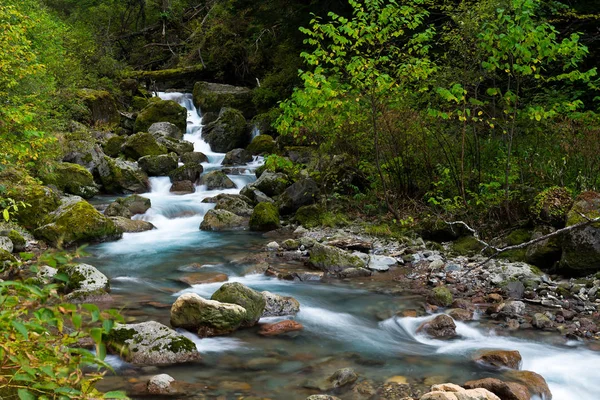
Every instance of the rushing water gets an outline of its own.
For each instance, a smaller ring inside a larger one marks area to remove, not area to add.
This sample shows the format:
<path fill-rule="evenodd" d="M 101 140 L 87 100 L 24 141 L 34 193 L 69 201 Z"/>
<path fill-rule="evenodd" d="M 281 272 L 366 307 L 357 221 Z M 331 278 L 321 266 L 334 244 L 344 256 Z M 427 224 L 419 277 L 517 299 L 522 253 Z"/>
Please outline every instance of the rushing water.
<path fill-rule="evenodd" d="M 180 293 L 194 292 L 208 298 L 222 283 L 213 283 L 190 286 L 178 281 L 182 277 L 198 271 L 213 271 L 227 274 L 230 281 L 240 282 L 252 288 L 296 297 L 302 305 L 296 319 L 305 327 L 302 332 L 284 337 L 264 338 L 257 335 L 257 328 L 239 331 L 227 337 L 201 339 L 188 332 L 182 332 L 195 342 L 203 357 L 203 365 L 178 365 L 160 369 L 179 380 L 206 385 L 203 393 L 211 397 L 250 394 L 277 399 L 303 399 L 316 391 L 304 388 L 306 381 L 327 376 L 341 367 L 352 367 L 362 376 L 378 384 L 393 376 L 403 375 L 412 383 L 423 383 L 424 378 L 437 377 L 437 381 L 461 382 L 495 375 L 470 362 L 470 354 L 484 348 L 519 350 L 523 357 L 523 369 L 535 371 L 547 379 L 555 400 L 592 400 L 600 398 L 595 386 L 599 378 L 600 355 L 581 346 L 562 342 L 557 337 L 540 334 L 534 339 L 497 336 L 481 322 L 457 323 L 460 339 L 449 341 L 431 339 L 415 333 L 418 326 L 425 318 L 392 318 L 381 321 L 375 316 L 387 312 L 416 307 L 415 298 L 377 294 L 350 285 L 283 281 L 261 275 L 246 274 L 252 264 L 236 261 L 261 250 L 267 240 L 250 232 L 219 233 L 199 231 L 199 226 L 205 214 L 213 205 L 201 200 L 222 193 L 235 193 L 254 179 L 253 170 L 262 162 L 258 159 L 245 167 L 245 173 L 229 176 L 237 185 L 237 189 L 208 191 L 200 185 L 194 194 L 176 195 L 169 192 L 170 182 L 168 177 L 151 178 L 151 192 L 143 195 L 152 200 L 152 208 L 137 217 L 151 222 L 158 228 L 148 232 L 125 234 L 121 240 L 91 247 L 90 261 L 110 277 L 114 297 L 129 318 L 139 321 L 151 319 L 168 324 L 169 306 Z M 160 98 L 176 100 L 188 109 L 188 128 L 184 139 L 194 143 L 195 150 L 205 153 L 210 161 L 204 164 L 205 171 L 219 168 L 225 154 L 212 152 L 209 145 L 201 139 L 201 116 L 194 107 L 190 94 L 161 93 Z M 124 373 L 130 367 L 112 355 L 109 361 Z M 111 380 L 111 389 L 119 388 L 119 381 Z M 275 321 L 279 318 L 268 318 L 261 321 Z"/>

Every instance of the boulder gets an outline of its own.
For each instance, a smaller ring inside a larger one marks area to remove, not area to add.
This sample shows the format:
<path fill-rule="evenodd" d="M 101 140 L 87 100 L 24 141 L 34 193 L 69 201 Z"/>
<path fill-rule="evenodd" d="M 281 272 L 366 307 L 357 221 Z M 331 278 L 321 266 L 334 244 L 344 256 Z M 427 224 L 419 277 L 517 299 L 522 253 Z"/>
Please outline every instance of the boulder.
<path fill-rule="evenodd" d="M 21 233 L 14 229 L 13 229 L 9 231 L 7 236 L 13 244 L 13 251 L 16 252 L 20 252 L 25 251 L 25 250 L 27 246 L 27 241 L 23 235 Z"/>
<path fill-rule="evenodd" d="M 88 264 L 78 263 L 80 264 L 68 265 L 59 271 L 67 275 L 69 279 L 65 287 L 68 294 L 67 299 L 72 300 L 85 298 L 90 296 L 94 296 L 106 294 L 110 290 L 109 279 L 94 267 Z"/>
<path fill-rule="evenodd" d="M 60 207 L 49 214 L 46 219 L 46 224 L 38 228 L 34 232 L 35 236 L 42 238 L 54 246 L 67 246 L 84 243 L 93 242 L 99 242 L 117 239 L 122 236 L 122 231 L 115 225 L 113 221 L 99 212 L 91 205 L 80 197 L 75 196 L 62 199 Z"/>
<path fill-rule="evenodd" d="M 80 165 L 71 163 L 62 162 L 55 164 L 51 164 L 50 171 L 39 174 L 40 178 L 45 185 L 53 185 L 64 192 L 70 194 L 76 195 L 86 199 L 93 197 L 98 193 L 98 188 L 91 173 L 87 169 Z"/>
<path fill-rule="evenodd" d="M 124 136 L 113 136 L 108 139 L 102 144 L 102 148 L 105 154 L 111 157 L 118 157 L 121 152 L 121 148 L 128 138 Z"/>
<path fill-rule="evenodd" d="M 121 148 L 122 153 L 127 157 L 137 161 L 142 157 L 152 155 L 150 156 L 155 156 L 168 153 L 167 147 L 158 142 L 150 133 L 144 132 L 140 132 L 133 135 L 129 136 Z"/>
<path fill-rule="evenodd" d="M 226 210 L 216 210 L 212 209 L 206 213 L 200 226 L 200 230 L 209 231 L 222 231 L 243 230 L 248 227 L 248 219 L 234 214 Z"/>
<path fill-rule="evenodd" d="M 265 308 L 262 317 L 282 316 L 293 315 L 297 314 L 300 310 L 300 304 L 295 298 L 287 296 L 281 296 L 264 290 L 261 294 L 265 300 Z"/>
<path fill-rule="evenodd" d="M 252 156 L 249 152 L 241 148 L 237 148 L 239 149 L 234 149 L 228 152 L 225 156 L 222 162 L 222 165 L 227 166 L 238 165 L 242 165 L 252 161 Z"/>
<path fill-rule="evenodd" d="M 301 207 L 315 203 L 320 191 L 316 183 L 313 179 L 307 178 L 298 181 L 293 184 L 284 191 L 278 199 L 279 209 L 282 214 L 291 214 Z"/>
<path fill-rule="evenodd" d="M 14 246 L 12 240 L 8 237 L 4 236 L 0 236 L 0 250 L 2 250 L 8 253 L 12 253 L 14 249 Z"/>
<path fill-rule="evenodd" d="M 161 375 L 156 375 L 150 378 L 147 385 L 147 390 L 149 394 L 160 395 L 166 395 L 170 394 L 171 390 L 171 384 L 176 380 L 169 375 L 165 374 L 159 374 Z"/>
<path fill-rule="evenodd" d="M 521 384 L 513 382 L 505 382 L 495 378 L 486 378 L 477 380 L 469 381 L 464 384 L 464 387 L 468 389 L 483 388 L 493 393 L 502 400 L 530 400 L 531 396 L 527 387 Z"/>
<path fill-rule="evenodd" d="M 473 310 L 469 310 L 460 308 L 454 308 L 446 311 L 446 314 L 453 318 L 456 321 L 470 321 L 474 319 L 474 314 Z"/>
<path fill-rule="evenodd" d="M 80 124 L 73 124 L 71 127 L 73 131 L 64 134 L 61 140 L 61 145 L 63 152 L 63 161 L 80 165 L 84 167 L 93 173 L 106 162 L 104 159 L 105 155 L 99 145 L 97 145 L 95 139 L 86 127 Z"/>
<path fill-rule="evenodd" d="M 220 113 L 218 119 L 204 126 L 202 132 L 202 136 L 205 141 L 210 144 L 212 150 L 218 152 L 224 153 L 237 148 L 244 148 L 248 145 L 250 137 L 250 133 L 247 126 L 245 118 L 240 111 L 230 108 L 223 108 Z"/>
<path fill-rule="evenodd" d="M 260 329 L 258 333 L 263 336 L 277 336 L 285 333 L 303 330 L 303 326 L 299 323 L 295 321 L 291 320 L 285 320 L 276 323 L 268 324 L 263 324 Z"/>
<path fill-rule="evenodd" d="M 277 150 L 276 143 L 271 135 L 257 135 L 252 141 L 246 150 L 252 155 L 266 155 L 275 153 Z"/>
<path fill-rule="evenodd" d="M 456 336 L 456 326 L 453 319 L 449 316 L 444 314 L 441 314 L 431 319 L 427 320 L 421 324 L 418 328 L 416 332 L 419 333 L 424 333 L 434 338 L 439 339 L 447 339 L 452 338 Z"/>
<path fill-rule="evenodd" d="M 200 184 L 206 186 L 207 190 L 224 189 L 231 189 L 236 188 L 235 184 L 224 172 L 220 171 L 212 171 L 200 177 Z"/>
<path fill-rule="evenodd" d="M 526 250 L 525 259 L 527 263 L 543 268 L 551 268 L 556 262 L 560 260 L 562 253 L 561 243 L 559 237 L 554 237 L 529 245 Z M 536 239 L 556 231 L 555 227 L 545 226 L 538 226 L 533 231 L 531 239 Z"/>
<path fill-rule="evenodd" d="M 445 286 L 438 286 L 432 290 L 431 294 L 427 298 L 428 302 L 435 305 L 443 307 L 448 307 L 452 304 L 453 300 L 453 296 L 450 290 Z"/>
<path fill-rule="evenodd" d="M 365 261 L 359 257 L 336 247 L 316 243 L 310 251 L 309 265 L 332 275 L 337 275 L 348 269 L 364 269 L 366 265 Z"/>
<path fill-rule="evenodd" d="M 330 395 L 319 394 L 317 395 L 312 395 L 306 398 L 306 400 L 342 400 L 338 397 Z"/>
<path fill-rule="evenodd" d="M 525 303 L 521 301 L 508 301 L 501 305 L 499 311 L 500 314 L 505 317 L 510 317 L 512 318 L 520 316 L 524 314 L 526 307 Z"/>
<path fill-rule="evenodd" d="M 554 323 L 552 321 L 549 317 L 542 313 L 535 313 L 532 318 L 532 320 L 531 324 L 536 328 L 544 330 L 553 330 L 554 327 Z"/>
<path fill-rule="evenodd" d="M 188 152 L 190 153 L 185 153 L 181 155 L 181 161 L 185 164 L 197 164 L 204 163 L 208 162 L 208 158 L 204 153 L 198 152 Z"/>
<path fill-rule="evenodd" d="M 540 375 L 531 371 L 523 371 L 509 370 L 504 375 L 506 381 L 519 383 L 527 387 L 531 396 L 538 396 L 546 400 L 551 400 L 552 396 L 551 392 L 544 378 Z"/>
<path fill-rule="evenodd" d="M 186 181 L 190 181 L 194 183 L 199 181 L 201 175 L 203 171 L 202 165 L 198 164 L 184 164 L 184 165 L 173 170 L 168 174 L 171 182 Z"/>
<path fill-rule="evenodd" d="M 578 229 L 572 230 L 563 235 L 563 251 L 560 263 L 560 269 L 562 272 L 573 273 L 582 275 L 592 273 L 600 270 L 600 222 Z M 573 206 L 567 215 L 567 219 L 566 226 L 571 226 L 581 222 L 585 221 L 583 215 L 590 219 L 600 217 L 600 193 L 594 192 L 584 192 L 577 197 Z"/>
<path fill-rule="evenodd" d="M 149 176 L 166 176 L 172 171 L 178 168 L 178 157 L 176 153 L 168 153 L 170 154 L 153 155 L 149 155 L 141 157 L 138 161 L 139 167 Z"/>
<path fill-rule="evenodd" d="M 138 115 L 135 122 L 134 131 L 137 132 L 147 132 L 152 125 L 157 122 L 169 122 L 176 126 L 182 132 L 186 130 L 187 124 L 187 111 L 185 107 L 180 106 L 177 102 L 170 100 L 156 100 L 147 105 Z"/>
<path fill-rule="evenodd" d="M 275 205 L 271 203 L 259 203 L 254 209 L 250 218 L 249 224 L 250 230 L 257 231 L 268 231 L 276 229 L 280 227 L 279 213 Z"/>
<path fill-rule="evenodd" d="M 245 198 L 245 196 L 237 195 L 224 194 L 220 194 L 217 201 L 214 210 L 226 210 L 239 216 L 246 217 L 250 217 L 253 213 L 253 208 L 249 204 L 249 199 Z"/>
<path fill-rule="evenodd" d="M 242 111 L 246 117 L 251 118 L 255 113 L 252 101 L 252 92 L 249 88 L 209 82 L 204 82 L 200 81 L 195 83 L 193 90 L 193 100 L 196 107 L 201 110 L 203 114 L 213 112 L 218 112 L 224 107 L 230 107 L 238 109 Z"/>
<path fill-rule="evenodd" d="M 110 217 L 110 218 L 114 223 L 122 232 L 127 233 L 136 233 L 151 230 L 156 228 L 152 223 L 142 220 L 134 220 L 124 217 L 120 216 Z"/>
<path fill-rule="evenodd" d="M 140 365 L 164 365 L 187 362 L 200 361 L 200 356 L 195 345 L 191 340 L 164 325 L 154 321 L 135 324 L 116 324 L 107 336 L 106 341 L 109 349 L 120 354 L 129 363 Z"/>
<path fill-rule="evenodd" d="M 195 187 L 194 183 L 190 181 L 185 180 L 183 181 L 179 181 L 173 182 L 170 188 L 170 192 L 177 194 L 185 194 L 194 193 L 195 191 Z"/>
<path fill-rule="evenodd" d="M 16 258 L 10 253 L 4 249 L 0 249 L 0 271 L 5 272 L 12 264 L 17 262 Z"/>
<path fill-rule="evenodd" d="M 265 202 L 274 203 L 274 200 L 269 197 L 265 194 L 250 184 L 245 186 L 239 193 L 250 199 L 253 204 L 257 204 L 261 202 Z"/>
<path fill-rule="evenodd" d="M 135 194 L 126 197 L 118 198 L 106 208 L 104 214 L 111 217 L 119 216 L 121 217 L 130 218 L 134 215 L 143 214 L 151 207 L 151 200 L 147 198 Z"/>
<path fill-rule="evenodd" d="M 478 352 L 473 356 L 473 360 L 479 363 L 497 368 L 502 368 L 519 369 L 522 359 L 521 355 L 518 351 L 500 350 L 484 350 Z"/>
<path fill-rule="evenodd" d="M 83 120 L 93 125 L 102 124 L 118 124 L 120 119 L 115 100 L 109 92 L 101 90 L 83 89 L 77 91 L 77 96 L 82 100 L 88 111 Z"/>
<path fill-rule="evenodd" d="M 537 223 L 552 226 L 555 228 L 561 228 L 565 226 L 567 215 L 573 204 L 573 200 L 572 195 L 569 189 L 562 187 L 551 187 L 539 193 L 535 198 L 531 209 L 532 219 Z"/>
<path fill-rule="evenodd" d="M 397 265 L 398 261 L 393 257 L 378 255 L 371 255 L 368 259 L 368 263 L 367 268 L 373 271 L 384 272 L 389 270 L 393 266 Z"/>
<path fill-rule="evenodd" d="M 245 315 L 241 326 L 249 327 L 255 325 L 263 314 L 266 305 L 266 301 L 263 297 L 262 294 L 237 282 L 225 283 L 211 296 L 211 300 L 219 301 L 219 302 L 239 305 L 245 309 Z"/>
<path fill-rule="evenodd" d="M 161 145 L 165 146 L 168 152 L 173 152 L 180 156 L 184 154 L 194 152 L 194 147 L 193 143 L 183 140 L 179 140 L 169 137 L 158 137 L 156 142 Z"/>
<path fill-rule="evenodd" d="M 253 187 L 259 190 L 265 194 L 270 197 L 276 196 L 282 194 L 289 185 L 289 181 L 286 175 L 282 173 L 276 173 L 265 171 L 252 185 Z"/>
<path fill-rule="evenodd" d="M 245 308 L 236 304 L 224 303 L 217 301 L 205 299 L 194 293 L 187 293 L 178 297 L 171 309 L 171 326 L 178 328 L 183 328 L 198 333 L 198 335 L 203 337 L 229 334 L 239 328 L 245 320 L 247 312 Z"/>
<path fill-rule="evenodd" d="M 106 163 L 101 165 L 97 168 L 97 172 L 99 179 L 103 186 L 104 190 L 108 193 L 143 193 L 149 191 L 150 187 L 147 174 L 140 168 L 137 163 L 118 159 L 112 159 L 105 156 Z"/>
<path fill-rule="evenodd" d="M 484 388 L 468 389 L 459 388 L 463 390 L 456 390 L 453 387 L 446 391 L 433 389 L 440 385 L 434 385 L 431 392 L 427 393 L 420 397 L 420 400 L 501 400 L 498 396 Z M 457 386 L 456 384 L 451 386 Z"/>
<path fill-rule="evenodd" d="M 175 139 L 179 139 L 177 140 L 183 139 L 183 131 L 177 126 L 169 122 L 156 122 L 151 125 L 148 129 L 148 133 L 149 133 L 156 137 L 158 136 L 169 137 Z"/>

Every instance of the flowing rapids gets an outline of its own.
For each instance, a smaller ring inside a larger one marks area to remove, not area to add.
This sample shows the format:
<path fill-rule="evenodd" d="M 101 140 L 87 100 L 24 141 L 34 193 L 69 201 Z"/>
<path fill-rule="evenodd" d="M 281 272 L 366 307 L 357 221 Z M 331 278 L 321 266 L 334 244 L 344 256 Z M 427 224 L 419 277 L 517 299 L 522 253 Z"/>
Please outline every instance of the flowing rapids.
<path fill-rule="evenodd" d="M 141 320 L 150 319 L 168 324 L 170 306 L 179 294 L 191 291 L 208 298 L 222 283 L 188 286 L 177 280 L 192 270 L 192 263 L 204 265 L 206 269 L 227 274 L 230 281 L 239 282 L 259 291 L 267 290 L 278 294 L 293 296 L 302 304 L 296 319 L 305 329 L 295 336 L 268 338 L 258 336 L 255 329 L 241 330 L 227 337 L 201 339 L 189 332 L 183 333 L 195 342 L 203 357 L 202 366 L 179 365 L 161 368 L 161 373 L 167 373 L 179 380 L 205 384 L 211 388 L 211 395 L 228 397 L 241 392 L 239 387 L 231 389 L 227 382 L 241 382 L 249 385 L 252 394 L 277 399 L 305 399 L 311 392 L 303 388 L 305 381 L 328 376 L 338 368 L 353 367 L 360 376 L 379 384 L 391 376 L 403 375 L 411 382 L 422 382 L 424 378 L 437 377 L 442 381 L 459 383 L 494 375 L 470 361 L 470 355 L 479 349 L 490 348 L 517 350 L 523 355 L 523 369 L 535 371 L 546 379 L 556 400 L 594 400 L 600 398 L 596 386 L 600 355 L 575 343 L 566 345 L 554 335 L 539 333 L 534 337 L 500 337 L 481 321 L 457 324 L 460 339 L 449 341 L 431 339 L 415 333 L 423 318 L 391 318 L 381 321 L 375 316 L 386 311 L 415 307 L 416 298 L 383 295 L 347 285 L 284 281 L 262 275 L 246 274 L 248 266 L 233 261 L 260 251 L 268 241 L 259 235 L 248 232 L 218 233 L 200 231 L 199 226 L 206 212 L 215 205 L 201 202 L 206 198 L 222 193 L 238 193 L 243 186 L 254 180 L 254 171 L 262 162 L 257 158 L 239 175 L 230 175 L 238 189 L 208 191 L 200 185 L 194 194 L 176 195 L 169 193 L 170 182 L 168 177 L 151 178 L 151 192 L 143 195 L 152 200 L 152 207 L 143 215 L 135 216 L 155 224 L 157 230 L 126 234 L 120 241 L 92 246 L 89 261 L 110 277 L 115 302 L 124 306 L 124 314 Z M 184 139 L 194 143 L 195 150 L 205 153 L 210 160 L 202 166 L 208 171 L 220 168 L 225 154 L 214 153 L 201 137 L 201 116 L 194 106 L 190 94 L 160 92 L 160 97 L 177 101 L 188 109 L 188 128 Z M 110 356 L 109 361 L 121 372 L 130 367 L 115 356 Z M 260 321 L 277 321 L 276 317 Z"/>

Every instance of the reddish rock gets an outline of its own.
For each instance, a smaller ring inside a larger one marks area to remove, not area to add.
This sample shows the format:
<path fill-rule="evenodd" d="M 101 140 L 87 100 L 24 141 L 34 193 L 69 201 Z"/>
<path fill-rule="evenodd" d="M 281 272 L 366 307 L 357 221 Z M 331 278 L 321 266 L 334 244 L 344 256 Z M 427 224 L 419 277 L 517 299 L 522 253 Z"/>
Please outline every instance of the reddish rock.
<path fill-rule="evenodd" d="M 487 301 L 491 303 L 500 303 L 503 301 L 503 297 L 500 294 L 496 293 L 491 293 L 486 296 Z"/>
<path fill-rule="evenodd" d="M 452 317 L 455 321 L 468 321 L 473 320 L 473 312 L 474 311 L 460 308 L 454 308 L 452 309 L 447 311 L 447 314 Z"/>
<path fill-rule="evenodd" d="M 199 273 L 194 273 L 184 276 L 178 280 L 189 285 L 202 284 L 211 283 L 224 282 L 228 280 L 228 276 L 226 274 L 214 272 L 197 272 Z"/>
<path fill-rule="evenodd" d="M 512 370 L 506 372 L 505 376 L 507 381 L 517 382 L 526 386 L 529 390 L 532 396 L 539 396 L 547 400 L 551 400 L 552 396 L 551 392 L 544 378 L 540 375 L 534 372 L 530 371 L 520 371 Z"/>
<path fill-rule="evenodd" d="M 266 324 L 262 325 L 260 330 L 258 333 L 264 336 L 274 336 L 289 332 L 298 331 L 302 330 L 303 326 L 299 323 L 295 321 L 291 320 L 286 320 L 271 324 Z"/>
<path fill-rule="evenodd" d="M 531 396 L 527 387 L 519 383 L 513 382 L 506 382 L 493 378 L 486 378 L 478 380 L 469 381 L 464 384 L 464 387 L 468 389 L 483 388 L 495 394 L 503 400 L 530 400 Z"/>
<path fill-rule="evenodd" d="M 517 370 L 521 364 L 522 358 L 518 351 L 500 350 L 491 350 L 487 351 L 485 350 L 477 353 L 473 356 L 474 361 L 491 366 L 498 368 L 503 368 L 501 367 L 509 368 Z"/>
<path fill-rule="evenodd" d="M 453 319 L 447 315 L 443 314 L 435 317 L 422 323 L 417 329 L 417 333 L 423 332 L 432 337 L 442 339 L 447 339 L 456 336 L 456 326 Z"/>

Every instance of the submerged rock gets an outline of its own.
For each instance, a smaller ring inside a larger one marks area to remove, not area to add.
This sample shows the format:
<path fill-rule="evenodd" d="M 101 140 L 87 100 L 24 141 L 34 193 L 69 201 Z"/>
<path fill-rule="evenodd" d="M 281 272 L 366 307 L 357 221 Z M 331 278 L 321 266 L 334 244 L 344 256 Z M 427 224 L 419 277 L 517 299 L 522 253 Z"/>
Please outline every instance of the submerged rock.
<path fill-rule="evenodd" d="M 171 308 L 171 325 L 192 331 L 203 337 L 210 336 L 226 335 L 238 329 L 246 319 L 246 309 L 240 305 L 227 303 L 223 303 L 218 301 L 205 299 L 194 293 L 187 293 L 179 296 Z"/>
<path fill-rule="evenodd" d="M 128 363 L 144 365 L 162 365 L 198 361 L 201 357 L 192 341 L 164 325 L 154 321 L 149 321 L 144 323 L 134 324 L 117 324 L 107 336 L 107 342 L 108 348 L 120 354 Z"/>
<path fill-rule="evenodd" d="M 293 315 L 297 314 L 300 310 L 300 304 L 295 298 L 288 296 L 281 296 L 264 290 L 261 294 L 264 298 L 266 303 L 264 311 L 262 317 L 280 316 Z"/>
<path fill-rule="evenodd" d="M 249 288 L 238 282 L 226 283 L 219 288 L 211 297 L 211 300 L 215 300 L 224 303 L 237 304 L 245 309 L 245 316 L 242 325 L 248 327 L 255 325 L 263 314 L 266 305 L 266 301 L 262 294 L 254 290 Z"/>
<path fill-rule="evenodd" d="M 200 180 L 200 184 L 206 186 L 207 190 L 224 189 L 231 189 L 236 188 L 235 184 L 224 172 L 220 171 L 213 171 L 202 175 Z"/>
<path fill-rule="evenodd" d="M 275 336 L 291 332 L 303 330 L 303 326 L 299 323 L 295 321 L 291 320 L 285 320 L 276 323 L 270 324 L 263 324 L 260 329 L 258 333 L 263 336 Z"/>
<path fill-rule="evenodd" d="M 498 368 L 502 368 L 519 369 L 520 365 L 522 361 L 522 357 L 518 351 L 500 350 L 486 350 L 478 352 L 474 355 L 473 360 L 480 363 Z"/>
<path fill-rule="evenodd" d="M 328 378 L 315 381 L 311 381 L 307 382 L 304 386 L 308 388 L 312 388 L 317 389 L 323 391 L 329 391 L 335 389 L 340 388 L 353 383 L 359 378 L 355 371 L 351 368 L 343 368 L 336 371 Z"/>
<path fill-rule="evenodd" d="M 125 217 L 118 216 L 109 218 L 115 223 L 115 225 L 125 233 L 134 233 L 148 231 L 156 228 L 152 223 L 142 220 L 133 220 Z"/>
<path fill-rule="evenodd" d="M 433 318 L 422 323 L 417 329 L 417 334 L 422 332 L 434 338 L 441 339 L 446 339 L 451 338 L 456 336 L 456 326 L 453 319 L 450 316 L 442 314 Z"/>
<path fill-rule="evenodd" d="M 222 231 L 243 230 L 247 228 L 248 224 L 248 219 L 244 218 L 225 210 L 218 210 L 212 209 L 206 213 L 200 226 L 200 230 L 209 231 Z"/>

